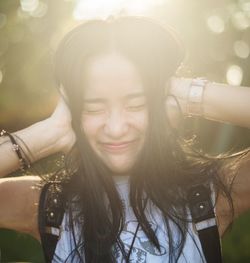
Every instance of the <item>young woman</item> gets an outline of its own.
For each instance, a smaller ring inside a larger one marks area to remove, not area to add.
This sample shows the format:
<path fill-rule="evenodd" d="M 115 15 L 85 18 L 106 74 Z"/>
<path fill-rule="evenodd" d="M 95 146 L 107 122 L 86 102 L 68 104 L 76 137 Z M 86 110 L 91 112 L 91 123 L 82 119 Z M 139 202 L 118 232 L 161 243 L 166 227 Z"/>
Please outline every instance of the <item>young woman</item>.
<path fill-rule="evenodd" d="M 202 262 L 206 261 L 198 235 L 189 197 L 190 189 L 198 185 L 207 186 L 213 204 L 219 233 L 221 237 L 231 222 L 238 216 L 250 208 L 250 155 L 248 150 L 228 158 L 212 158 L 195 151 L 192 146 L 178 135 L 178 127 L 180 112 L 185 116 L 197 115 L 214 120 L 228 122 L 250 128 L 250 89 L 246 87 L 235 87 L 202 80 L 177 78 L 173 77 L 184 56 L 181 44 L 173 31 L 147 18 L 125 17 L 105 20 L 93 20 L 78 26 L 66 35 L 61 42 L 55 56 L 55 76 L 62 96 L 53 114 L 47 119 L 12 134 L 2 132 L 0 144 L 0 176 L 4 177 L 16 169 L 28 167 L 31 163 L 57 152 L 66 153 L 65 168 L 51 177 L 27 176 L 0 179 L 0 227 L 26 232 L 40 239 L 38 223 L 42 222 L 40 217 L 44 212 L 53 218 L 55 212 L 41 206 L 41 188 L 35 187 L 42 182 L 54 181 L 61 186 L 63 195 L 59 199 L 53 199 L 54 203 L 62 202 L 65 209 L 59 237 L 52 262 Z M 208 227 L 211 222 L 208 218 L 200 220 Z M 196 192 L 197 196 L 204 193 Z"/>

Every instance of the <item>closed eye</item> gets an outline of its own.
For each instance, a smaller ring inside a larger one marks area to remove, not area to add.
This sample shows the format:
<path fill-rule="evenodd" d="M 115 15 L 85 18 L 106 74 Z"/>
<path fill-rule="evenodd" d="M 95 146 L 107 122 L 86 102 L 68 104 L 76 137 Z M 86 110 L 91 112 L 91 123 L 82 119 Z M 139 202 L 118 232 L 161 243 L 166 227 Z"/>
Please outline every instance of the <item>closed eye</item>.
<path fill-rule="evenodd" d="M 133 111 L 141 110 L 145 108 L 146 104 L 145 106 L 145 103 L 142 104 L 132 105 L 127 106 L 127 109 Z"/>
<path fill-rule="evenodd" d="M 88 114 L 97 114 L 105 112 L 105 108 L 104 107 L 100 107 L 100 104 L 99 106 L 97 105 L 85 105 L 83 109 L 83 113 Z"/>
<path fill-rule="evenodd" d="M 133 98 L 128 101 L 126 107 L 128 110 L 133 111 L 137 111 L 142 110 L 144 109 L 146 105 L 146 101 L 144 96 L 140 96 L 140 97 Z"/>
<path fill-rule="evenodd" d="M 99 111 L 95 110 L 97 111 L 83 111 L 87 114 L 98 114 L 103 112 L 104 111 Z"/>
<path fill-rule="evenodd" d="M 98 109 L 94 110 L 86 110 L 86 108 L 83 112 L 83 113 L 92 114 L 97 114 L 102 113 L 106 110 L 100 109 L 96 110 Z"/>

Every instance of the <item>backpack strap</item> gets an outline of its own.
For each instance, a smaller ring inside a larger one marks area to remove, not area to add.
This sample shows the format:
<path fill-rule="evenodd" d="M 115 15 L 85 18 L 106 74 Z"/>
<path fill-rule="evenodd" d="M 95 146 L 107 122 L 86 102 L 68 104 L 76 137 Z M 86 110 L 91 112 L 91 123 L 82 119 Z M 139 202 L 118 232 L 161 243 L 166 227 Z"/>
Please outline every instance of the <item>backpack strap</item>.
<path fill-rule="evenodd" d="M 39 231 L 41 239 L 42 246 L 44 254 L 45 260 L 48 263 L 52 261 L 58 240 L 59 240 L 61 231 L 61 225 L 64 213 L 64 206 L 63 189 L 62 184 L 53 182 L 49 182 L 44 185 L 42 189 L 39 202 L 38 217 Z"/>
<path fill-rule="evenodd" d="M 214 207 L 211 198 L 211 191 L 209 186 L 201 185 L 193 187 L 189 190 L 188 194 L 188 198 L 189 206 L 193 221 L 199 237 L 204 255 L 207 263 L 222 263 L 221 247 L 220 238 L 217 225 L 214 211 Z"/>

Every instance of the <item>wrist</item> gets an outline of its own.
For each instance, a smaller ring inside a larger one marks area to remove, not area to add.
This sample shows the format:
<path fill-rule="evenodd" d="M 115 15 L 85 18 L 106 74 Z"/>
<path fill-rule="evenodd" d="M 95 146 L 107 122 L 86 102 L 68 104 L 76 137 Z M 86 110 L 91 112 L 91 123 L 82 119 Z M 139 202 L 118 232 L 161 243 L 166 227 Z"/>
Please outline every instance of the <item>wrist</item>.
<path fill-rule="evenodd" d="M 29 158 L 31 162 L 34 162 L 45 157 L 60 151 L 58 143 L 58 136 L 60 136 L 59 130 L 54 127 L 49 119 L 45 119 L 15 133 L 15 134 L 19 139 L 26 154 Z"/>
<path fill-rule="evenodd" d="M 177 98 L 181 108 L 183 115 L 188 117 L 193 116 L 203 116 L 204 108 L 204 97 L 205 89 L 208 83 L 208 80 L 201 78 L 196 78 L 192 79 L 188 78 L 172 78 L 171 81 L 171 85 L 170 94 L 176 97 Z"/>
<path fill-rule="evenodd" d="M 15 137 L 13 134 L 3 129 L 0 133 L 0 137 L 8 137 L 9 143 L 11 143 L 11 147 L 13 152 L 15 152 L 16 158 L 18 159 L 19 163 L 19 167 L 22 172 L 26 171 L 29 167 L 30 169 L 30 162 L 29 158 L 28 158 L 20 145 L 17 141 Z"/>
<path fill-rule="evenodd" d="M 206 86 L 208 82 L 209 81 L 203 78 L 194 78 L 192 81 L 191 85 L 189 87 L 188 96 L 186 102 L 186 115 L 189 116 L 198 116 L 200 117 L 204 115 L 204 94 Z"/>

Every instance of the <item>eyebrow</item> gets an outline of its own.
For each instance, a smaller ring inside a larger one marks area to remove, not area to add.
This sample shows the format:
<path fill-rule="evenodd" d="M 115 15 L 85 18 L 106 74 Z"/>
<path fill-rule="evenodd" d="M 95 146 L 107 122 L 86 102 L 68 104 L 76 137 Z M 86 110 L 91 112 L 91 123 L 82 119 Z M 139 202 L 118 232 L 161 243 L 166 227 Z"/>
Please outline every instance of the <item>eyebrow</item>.
<path fill-rule="evenodd" d="M 84 103 L 104 103 L 105 101 L 105 99 L 99 98 L 90 98 L 88 99 L 84 99 Z"/>
<path fill-rule="evenodd" d="M 136 93 L 132 93 L 125 96 L 125 99 L 129 100 L 132 99 L 141 97 L 145 97 L 145 94 L 142 92 L 134 92 Z M 88 103 L 105 103 L 106 99 L 102 98 L 88 98 L 83 100 L 85 101 L 83 102 Z"/>
<path fill-rule="evenodd" d="M 127 99 L 131 99 L 141 97 L 145 97 L 145 96 L 144 92 L 138 92 L 130 94 L 129 94 L 126 96 L 124 97 Z"/>

